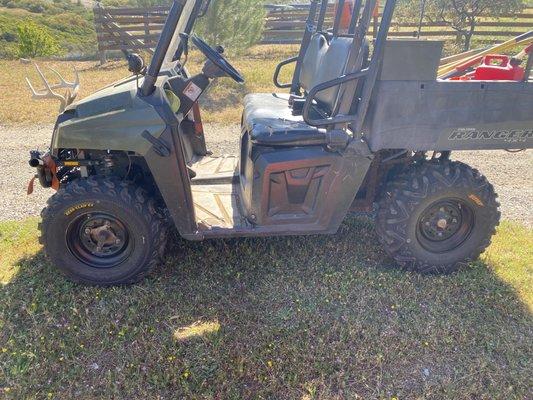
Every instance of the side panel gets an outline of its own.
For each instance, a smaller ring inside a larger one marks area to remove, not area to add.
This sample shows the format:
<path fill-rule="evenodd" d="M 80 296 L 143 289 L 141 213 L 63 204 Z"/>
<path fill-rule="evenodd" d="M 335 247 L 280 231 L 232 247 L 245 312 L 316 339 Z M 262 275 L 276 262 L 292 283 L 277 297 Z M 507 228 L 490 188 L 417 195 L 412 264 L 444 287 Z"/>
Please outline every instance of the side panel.
<path fill-rule="evenodd" d="M 159 156 L 152 148 L 146 153 L 145 157 L 147 164 L 151 171 L 158 188 L 164 200 L 168 210 L 180 234 L 184 237 L 195 236 L 196 230 L 196 226 L 189 179 L 186 166 L 184 161 L 176 125 L 167 127 L 159 139 L 170 149 L 170 155 L 166 157 Z"/>
<path fill-rule="evenodd" d="M 533 148 L 533 84 L 525 82 L 509 82 L 403 81 L 379 81 L 376 85 L 369 114 L 365 123 L 365 135 L 372 151 L 384 149 L 436 150 L 514 149 Z"/>
<path fill-rule="evenodd" d="M 248 133 L 244 132 L 242 141 L 240 173 L 240 190 L 244 214 L 256 227 L 257 234 L 262 228 L 271 233 L 287 234 L 296 232 L 309 233 L 331 233 L 336 231 L 344 218 L 368 170 L 371 158 L 357 155 L 344 155 L 326 150 L 320 146 L 287 147 L 274 149 L 266 146 L 254 145 L 248 140 Z"/>
<path fill-rule="evenodd" d="M 195 239 L 197 235 L 197 229 L 192 198 L 190 180 L 186 163 L 178 119 L 166 101 L 161 102 L 158 98 L 150 97 L 145 98 L 146 102 L 153 105 L 155 110 L 166 123 L 166 127 L 158 139 L 170 150 L 170 155 L 165 157 L 156 153 L 152 146 L 146 154 L 145 158 L 161 194 L 170 213 L 178 231 L 183 238 Z"/>

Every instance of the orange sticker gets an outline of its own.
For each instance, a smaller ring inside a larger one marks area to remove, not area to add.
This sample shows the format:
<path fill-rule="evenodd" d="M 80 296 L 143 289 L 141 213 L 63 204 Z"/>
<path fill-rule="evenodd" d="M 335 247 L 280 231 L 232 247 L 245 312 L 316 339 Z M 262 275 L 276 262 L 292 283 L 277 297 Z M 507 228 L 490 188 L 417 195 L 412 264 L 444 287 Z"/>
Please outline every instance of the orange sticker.
<path fill-rule="evenodd" d="M 482 207 L 484 207 L 484 205 L 482 201 L 476 195 L 472 194 L 471 194 L 467 197 L 470 199 L 479 206 Z"/>

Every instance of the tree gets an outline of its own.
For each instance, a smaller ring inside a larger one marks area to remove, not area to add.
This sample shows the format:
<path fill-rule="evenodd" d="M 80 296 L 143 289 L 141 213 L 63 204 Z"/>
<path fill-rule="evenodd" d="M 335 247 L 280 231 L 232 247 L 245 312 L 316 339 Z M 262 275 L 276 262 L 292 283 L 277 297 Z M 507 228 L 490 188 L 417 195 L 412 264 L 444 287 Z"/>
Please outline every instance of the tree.
<path fill-rule="evenodd" d="M 257 42 L 261 37 L 264 24 L 265 12 L 262 0 L 212 0 L 207 13 L 203 18 L 198 19 L 195 31 L 208 42 L 212 45 L 221 45 L 226 46 L 233 51 L 238 52 L 248 48 Z"/>
<path fill-rule="evenodd" d="M 465 51 L 470 49 L 471 42 L 481 15 L 489 15 L 492 17 L 497 17 L 507 13 L 515 13 L 521 11 L 524 6 L 524 0 L 426 0 L 425 5 L 425 19 L 430 22 L 439 22 L 444 23 L 449 26 L 457 32 L 459 37 L 464 40 L 464 49 Z M 416 18 L 417 10 L 418 13 L 423 0 L 401 0 L 399 8 L 399 12 L 404 17 Z"/>
<path fill-rule="evenodd" d="M 44 28 L 39 26 L 31 21 L 25 21 L 17 26 L 18 40 L 18 52 L 20 57 L 28 57 L 49 56 L 58 54 L 60 49 L 57 40 Z"/>

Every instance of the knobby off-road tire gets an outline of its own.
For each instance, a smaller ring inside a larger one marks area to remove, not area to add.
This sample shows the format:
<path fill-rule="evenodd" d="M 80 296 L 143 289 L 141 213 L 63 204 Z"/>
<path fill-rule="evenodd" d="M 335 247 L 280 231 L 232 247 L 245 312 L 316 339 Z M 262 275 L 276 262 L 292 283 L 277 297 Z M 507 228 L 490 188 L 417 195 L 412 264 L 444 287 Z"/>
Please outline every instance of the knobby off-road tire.
<path fill-rule="evenodd" d="M 500 218 L 499 205 L 493 186 L 476 170 L 462 163 L 445 160 L 438 162 L 426 162 L 412 167 L 388 183 L 380 200 L 376 223 L 378 236 L 387 253 L 403 268 L 423 273 L 451 273 L 458 269 L 461 265 L 477 259 L 489 244 Z"/>
<path fill-rule="evenodd" d="M 130 182 L 112 178 L 91 177 L 84 179 L 76 179 L 61 187 L 48 201 L 42 212 L 41 234 L 40 241 L 44 246 L 45 252 L 55 266 L 71 280 L 80 283 L 104 286 L 135 283 L 143 278 L 159 261 L 163 254 L 166 241 L 166 230 L 152 198 L 147 195 L 146 191 Z"/>

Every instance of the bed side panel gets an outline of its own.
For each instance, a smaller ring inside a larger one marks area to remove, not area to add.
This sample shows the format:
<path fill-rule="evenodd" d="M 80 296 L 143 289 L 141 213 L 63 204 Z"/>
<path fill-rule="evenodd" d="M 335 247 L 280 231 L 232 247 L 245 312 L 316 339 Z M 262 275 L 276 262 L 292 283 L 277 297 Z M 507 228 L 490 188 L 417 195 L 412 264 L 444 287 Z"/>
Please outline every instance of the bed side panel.
<path fill-rule="evenodd" d="M 442 81 L 379 81 L 376 86 L 369 113 L 365 125 L 365 134 L 372 150 L 389 149 L 439 150 L 512 149 L 533 148 L 533 84 L 524 82 L 472 82 Z"/>

